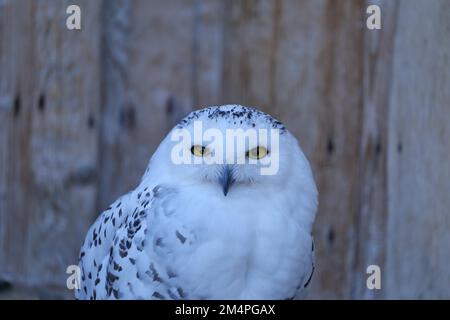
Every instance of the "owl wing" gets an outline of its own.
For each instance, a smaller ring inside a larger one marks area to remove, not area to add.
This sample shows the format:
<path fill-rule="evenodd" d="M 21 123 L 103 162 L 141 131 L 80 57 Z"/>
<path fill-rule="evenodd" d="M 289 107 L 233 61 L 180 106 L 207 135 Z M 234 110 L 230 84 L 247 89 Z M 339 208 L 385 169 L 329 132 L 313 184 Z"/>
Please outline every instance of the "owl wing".
<path fill-rule="evenodd" d="M 146 239 L 149 221 L 148 216 L 155 211 L 155 199 L 164 199 L 167 193 L 163 192 L 157 187 L 151 188 L 143 186 L 130 193 L 121 197 L 100 215 L 89 229 L 79 254 L 80 280 L 80 285 L 75 294 L 77 299 L 138 299 L 161 298 L 165 297 L 156 290 L 163 284 L 163 276 L 158 273 L 156 265 L 151 261 L 151 251 L 143 249 L 147 246 Z M 161 201 L 157 201 L 159 206 L 158 210 L 165 210 L 161 205 Z M 176 292 L 171 298 L 178 298 L 180 294 Z"/>
<path fill-rule="evenodd" d="M 304 272 L 302 277 L 301 277 L 297 287 L 296 290 L 296 294 L 290 298 L 289 299 L 291 300 L 297 298 L 304 298 L 306 289 L 309 285 L 312 279 L 315 269 L 315 257 L 314 250 L 315 250 L 313 238 L 311 236 L 311 250 L 309 255 L 309 259 L 310 263 L 308 269 Z"/>
<path fill-rule="evenodd" d="M 304 287 L 302 288 L 307 288 L 309 285 L 313 276 L 315 269 L 315 262 L 314 245 L 314 241 L 315 240 L 311 239 L 311 266 L 309 274 L 309 276 L 307 277 L 305 282 L 300 285 Z"/>

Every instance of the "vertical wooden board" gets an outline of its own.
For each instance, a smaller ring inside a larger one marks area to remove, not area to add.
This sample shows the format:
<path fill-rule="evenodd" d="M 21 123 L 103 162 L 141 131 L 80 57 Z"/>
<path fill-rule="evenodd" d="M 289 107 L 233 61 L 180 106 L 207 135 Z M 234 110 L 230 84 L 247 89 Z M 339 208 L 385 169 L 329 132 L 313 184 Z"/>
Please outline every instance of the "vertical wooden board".
<path fill-rule="evenodd" d="M 391 86 L 392 61 L 398 2 L 386 0 L 377 1 L 365 1 L 365 7 L 374 4 L 380 6 L 382 14 L 382 30 L 371 30 L 364 28 L 363 79 L 363 106 L 361 123 L 362 127 L 360 138 L 359 169 L 360 185 L 356 231 L 356 242 L 353 279 L 352 297 L 360 299 L 382 298 L 385 294 L 384 290 L 368 290 L 366 282 L 368 276 L 366 272 L 369 265 L 378 265 L 383 270 L 385 259 L 387 207 L 387 152 L 388 134 L 387 129 L 388 105 Z M 386 280 L 382 276 L 382 281 Z"/>
<path fill-rule="evenodd" d="M 387 278 L 386 289 L 388 298 L 450 298 L 450 274 L 449 270 L 450 254 L 448 247 L 450 240 L 449 192 L 450 188 L 450 123 L 450 39 L 448 35 L 450 31 L 450 3 L 446 1 L 401 1 L 399 5 L 399 15 L 396 36 L 392 91 L 390 99 L 388 175 L 388 215 L 387 259 L 384 274 Z"/>
<path fill-rule="evenodd" d="M 280 4 L 279 0 L 273 1 L 239 0 L 241 1 L 230 1 L 225 3 L 224 42 L 223 93 L 222 104 L 239 104 L 258 107 L 267 111 L 271 107 L 270 95 L 273 78 L 273 58 L 275 41 L 278 32 L 274 32 Z"/>
<path fill-rule="evenodd" d="M 363 46 L 364 7 L 362 1 L 283 1 L 278 49 L 275 60 L 276 64 L 273 112 L 282 119 L 298 138 L 301 145 L 312 164 L 319 191 L 319 209 L 314 230 L 317 265 L 310 296 L 314 298 L 351 298 L 351 272 L 354 261 L 355 239 L 358 193 L 359 188 L 358 163 L 361 126 Z"/>
<path fill-rule="evenodd" d="M 66 1 L 56 3 L 52 1 L 12 1 L 7 4 L 11 13 L 10 41 L 6 46 L 5 52 L 15 76 L 7 78 L 9 94 L 16 97 L 11 113 L 3 113 L 1 121 L 10 122 L 5 148 L 7 156 L 3 158 L 0 185 L 6 185 L 6 204 L 2 206 L 0 213 L 2 223 L 0 260 L 9 262 L 0 266 L 1 276 L 16 282 L 24 282 L 28 285 L 56 285 L 61 287 L 65 286 L 66 266 L 76 264 L 78 251 L 95 205 L 97 152 L 97 131 L 95 127 L 99 103 L 99 2 L 85 1 L 70 2 Z M 82 8 L 82 31 L 69 31 L 66 27 L 66 7 L 73 2 Z"/>
<path fill-rule="evenodd" d="M 194 11 L 193 45 L 192 50 L 193 51 L 192 72 L 191 76 L 193 95 L 193 107 L 196 109 L 203 107 L 223 104 L 222 97 L 224 48 L 227 44 L 224 41 L 224 19 L 226 12 L 226 1 L 222 0 L 195 0 L 193 9 Z"/>
<path fill-rule="evenodd" d="M 23 275 L 25 269 L 23 255 L 26 239 L 27 218 L 25 212 L 25 202 L 20 199 L 25 190 L 27 173 L 23 168 L 28 160 L 27 143 L 29 133 L 30 115 L 24 108 L 24 104 L 28 104 L 30 100 L 28 96 L 20 94 L 19 88 L 26 92 L 30 90 L 29 78 L 20 77 L 18 70 L 19 65 L 32 70 L 29 58 L 30 52 L 31 37 L 29 33 L 20 34 L 19 27 L 29 30 L 30 26 L 26 20 L 31 14 L 31 7 L 25 7 L 11 1 L 1 3 L 0 18 L 0 62 L 1 66 L 0 81 L 0 97 L 1 101 L 0 118 L 1 141 L 0 146 L 0 189 L 1 193 L 0 210 L 0 261 L 8 261 L 0 265 L 0 274 L 2 278 L 9 280 Z M 23 22 L 22 26 L 18 22 Z"/>
<path fill-rule="evenodd" d="M 104 76 L 100 163 L 101 169 L 99 195 L 99 209 L 103 209 L 111 202 L 137 185 L 146 168 L 149 159 L 170 128 L 192 108 L 192 61 L 194 18 L 193 2 L 181 0 L 160 2 L 155 0 L 126 2 L 120 1 L 104 1 L 104 11 L 103 78 Z"/>

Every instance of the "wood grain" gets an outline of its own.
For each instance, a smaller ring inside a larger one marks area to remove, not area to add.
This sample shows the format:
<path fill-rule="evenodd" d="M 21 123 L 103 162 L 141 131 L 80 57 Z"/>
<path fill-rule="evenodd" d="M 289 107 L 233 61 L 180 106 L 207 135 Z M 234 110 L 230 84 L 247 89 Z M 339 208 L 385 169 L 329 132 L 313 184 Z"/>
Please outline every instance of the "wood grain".
<path fill-rule="evenodd" d="M 386 280 L 385 290 L 387 298 L 449 298 L 450 273 L 448 266 L 450 259 L 450 235 L 448 231 L 450 224 L 450 197 L 448 196 L 450 188 L 450 128 L 449 123 L 450 103 L 450 40 L 448 36 L 450 29 L 450 3 L 446 1 L 400 1 L 394 52 L 394 59 L 388 125 L 388 196 L 387 245 L 386 249 L 387 261 L 385 270 Z"/>
<path fill-rule="evenodd" d="M 391 87 L 393 51 L 398 10 L 397 1 L 377 1 L 382 11 L 382 30 L 372 30 L 364 29 L 363 78 L 363 106 L 361 120 L 360 148 L 358 157 L 359 171 L 359 189 L 356 201 L 357 208 L 355 252 L 351 297 L 371 299 L 384 297 L 384 290 L 369 290 L 366 285 L 367 275 L 366 270 L 369 265 L 378 265 L 385 272 L 385 259 L 387 208 L 387 162 L 388 130 L 389 98 Z M 375 2 L 366 1 L 366 7 Z M 382 277 L 382 287 L 386 278 Z"/>
<path fill-rule="evenodd" d="M 2 192 L 2 203 L 0 211 L 0 261 L 9 261 L 0 265 L 2 278 L 31 285 L 50 284 L 62 286 L 65 282 L 65 269 L 70 264 L 76 264 L 78 248 L 95 206 L 97 163 L 97 141 L 98 133 L 95 126 L 100 99 L 99 41 L 100 37 L 99 10 L 98 2 L 84 1 L 79 2 L 85 9 L 83 27 L 91 32 L 69 31 L 65 26 L 67 0 L 56 5 L 51 1 L 7 1 L 2 3 L 1 17 L 2 31 L 0 37 L 2 45 L 1 58 L 2 68 L 1 79 L 2 97 L 9 97 L 0 119 L 2 130 L 0 185 Z"/>

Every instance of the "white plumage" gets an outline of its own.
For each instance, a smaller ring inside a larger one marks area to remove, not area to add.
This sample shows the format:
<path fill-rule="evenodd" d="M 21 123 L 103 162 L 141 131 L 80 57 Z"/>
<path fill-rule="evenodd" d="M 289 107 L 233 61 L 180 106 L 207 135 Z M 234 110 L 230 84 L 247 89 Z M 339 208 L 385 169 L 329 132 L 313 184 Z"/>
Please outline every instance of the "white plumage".
<path fill-rule="evenodd" d="M 236 128 L 275 128 L 280 130 L 279 169 L 276 175 L 260 175 L 257 164 L 227 164 L 175 165 L 170 156 L 174 145 L 169 136 L 164 139 L 153 156 L 143 177 L 136 189 L 120 198 L 99 216 L 88 232 L 80 253 L 81 287 L 76 293 L 78 299 L 290 299 L 303 290 L 312 276 L 314 261 L 311 230 L 317 207 L 317 191 L 308 162 L 295 139 L 280 122 L 256 109 L 233 105 L 212 107 L 193 112 L 176 127 L 192 131 L 193 121 L 202 121 L 204 128 L 218 128 L 222 130 Z M 225 167 L 229 168 L 226 195 L 224 188 Z"/>

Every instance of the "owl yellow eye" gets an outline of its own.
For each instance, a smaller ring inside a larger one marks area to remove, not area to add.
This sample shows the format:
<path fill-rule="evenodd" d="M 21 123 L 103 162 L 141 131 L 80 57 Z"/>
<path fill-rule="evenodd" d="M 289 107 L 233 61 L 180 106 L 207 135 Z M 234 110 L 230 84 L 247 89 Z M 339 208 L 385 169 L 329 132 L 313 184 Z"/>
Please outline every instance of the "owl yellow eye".
<path fill-rule="evenodd" d="M 198 157 L 202 157 L 206 156 L 210 154 L 210 150 L 206 147 L 199 145 L 195 145 L 191 147 L 191 153 L 196 156 Z"/>
<path fill-rule="evenodd" d="M 252 159 L 261 159 L 265 157 L 268 153 L 268 151 L 265 147 L 259 146 L 247 151 L 247 157 L 248 157 Z"/>

